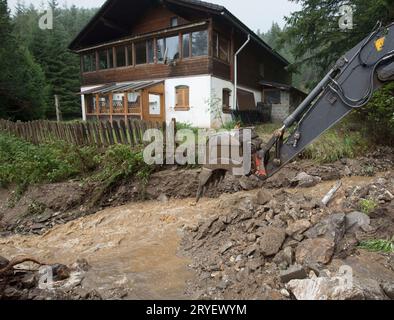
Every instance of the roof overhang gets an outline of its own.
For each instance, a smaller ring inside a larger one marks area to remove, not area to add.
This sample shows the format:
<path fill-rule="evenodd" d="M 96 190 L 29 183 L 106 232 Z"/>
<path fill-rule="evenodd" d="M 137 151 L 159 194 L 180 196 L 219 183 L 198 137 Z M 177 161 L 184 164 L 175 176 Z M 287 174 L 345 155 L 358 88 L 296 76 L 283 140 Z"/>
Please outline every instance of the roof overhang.
<path fill-rule="evenodd" d="M 80 95 L 97 94 L 120 93 L 121 93 L 129 91 L 134 92 L 132 91 L 137 91 L 151 87 L 163 82 L 163 80 L 156 80 L 154 81 L 147 81 L 131 82 L 115 84 L 109 84 L 101 86 L 91 89 L 85 91 L 81 91 Z"/>

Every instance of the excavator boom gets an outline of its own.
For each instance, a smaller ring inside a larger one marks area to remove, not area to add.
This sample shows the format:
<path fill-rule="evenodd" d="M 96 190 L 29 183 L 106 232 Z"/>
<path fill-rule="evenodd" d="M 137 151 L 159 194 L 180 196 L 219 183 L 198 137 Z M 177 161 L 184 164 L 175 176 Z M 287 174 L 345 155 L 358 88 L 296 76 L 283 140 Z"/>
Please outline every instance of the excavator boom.
<path fill-rule="evenodd" d="M 284 122 L 282 128 L 278 129 L 268 143 L 257 148 L 252 159 L 256 162 L 252 165 L 253 171 L 244 175 L 253 174 L 262 179 L 272 176 L 303 151 L 311 143 L 354 110 L 363 107 L 370 101 L 374 92 L 386 83 L 394 80 L 394 22 L 390 25 L 384 28 L 379 23 L 373 32 L 337 61 L 335 65 L 301 104 Z M 197 196 L 197 200 L 201 197 L 207 184 L 214 183 L 216 179 L 221 178 L 219 172 L 223 173 L 229 168 L 221 168 L 217 165 L 213 168 L 209 166 L 204 167 L 200 177 L 200 184 Z M 286 131 L 290 133 L 285 140 Z"/>

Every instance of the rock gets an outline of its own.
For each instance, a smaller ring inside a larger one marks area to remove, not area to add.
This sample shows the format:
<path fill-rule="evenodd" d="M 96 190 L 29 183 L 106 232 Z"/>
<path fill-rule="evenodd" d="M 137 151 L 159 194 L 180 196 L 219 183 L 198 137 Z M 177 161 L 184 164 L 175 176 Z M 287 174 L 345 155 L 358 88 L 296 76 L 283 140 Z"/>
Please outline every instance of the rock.
<path fill-rule="evenodd" d="M 234 243 L 232 242 L 227 242 L 226 244 L 222 246 L 219 250 L 221 254 L 223 254 L 233 247 L 234 245 Z"/>
<path fill-rule="evenodd" d="M 67 266 L 60 264 L 56 264 L 50 266 L 52 270 L 53 275 L 53 279 L 56 283 L 58 281 L 62 281 L 67 279 L 70 277 L 71 271 Z"/>
<path fill-rule="evenodd" d="M 23 288 L 30 289 L 34 288 L 37 284 L 37 279 L 35 274 L 33 273 L 28 273 L 22 277 L 20 281 L 23 287 Z"/>
<path fill-rule="evenodd" d="M 255 271 L 259 269 L 260 268 L 264 267 L 265 261 L 264 259 L 260 258 L 256 259 L 253 259 L 247 262 L 245 266 L 251 270 L 251 271 Z"/>
<path fill-rule="evenodd" d="M 297 279 L 306 279 L 308 276 L 306 270 L 300 265 L 293 265 L 288 269 L 280 273 L 280 278 L 282 282 L 283 283 L 287 283 L 292 280 Z"/>
<path fill-rule="evenodd" d="M 335 214 L 331 215 L 327 218 L 318 223 L 303 234 L 310 239 L 314 239 L 320 237 L 324 237 L 324 238 L 332 240 L 337 243 L 344 237 L 346 230 L 346 217 L 344 213 Z"/>
<path fill-rule="evenodd" d="M 280 268 L 283 267 L 284 267 L 284 269 L 293 264 L 293 251 L 291 247 L 287 247 L 281 251 L 274 257 L 273 262 L 279 266 Z"/>
<path fill-rule="evenodd" d="M 268 227 L 264 229 L 264 233 L 260 239 L 259 242 L 261 251 L 264 256 L 271 256 L 277 254 L 280 250 L 285 240 L 286 236 L 286 234 L 284 230 L 279 228 L 272 227 Z"/>
<path fill-rule="evenodd" d="M 0 269 L 2 269 L 8 266 L 9 262 L 9 260 L 1 256 L 0 257 Z"/>
<path fill-rule="evenodd" d="M 300 172 L 295 178 L 291 180 L 291 184 L 294 186 L 297 186 L 303 188 L 313 187 L 314 186 L 320 182 L 321 182 L 321 178 L 312 176 L 304 172 Z"/>
<path fill-rule="evenodd" d="M 261 189 L 257 194 L 256 198 L 256 202 L 260 205 L 265 205 L 271 201 L 272 199 L 273 198 L 271 193 L 265 189 Z"/>
<path fill-rule="evenodd" d="M 357 232 L 360 228 L 363 229 L 366 227 L 370 226 L 370 217 L 364 213 L 355 211 L 346 215 L 346 232 L 353 233 Z"/>
<path fill-rule="evenodd" d="M 301 220 L 299 220 L 289 225 L 286 230 L 286 234 L 289 236 L 297 235 L 301 235 L 302 234 L 311 227 L 311 224 L 309 220 L 303 219 Z"/>
<path fill-rule="evenodd" d="M 88 272 L 91 268 L 91 267 L 86 259 L 78 259 L 71 267 L 71 268 L 73 271 L 84 272 Z"/>
<path fill-rule="evenodd" d="M 308 239 L 304 241 L 297 247 L 296 254 L 296 261 L 300 264 L 304 265 L 327 264 L 330 262 L 334 253 L 335 243 L 331 240 L 323 238 L 318 238 L 314 239 Z"/>
<path fill-rule="evenodd" d="M 33 231 L 36 231 L 44 229 L 47 226 L 44 224 L 40 223 L 36 223 L 32 225 L 30 229 Z"/>
<path fill-rule="evenodd" d="M 168 203 L 169 201 L 169 200 L 166 194 L 165 195 L 164 193 L 160 195 L 157 199 L 158 201 L 164 203 Z"/>
<path fill-rule="evenodd" d="M 385 293 L 390 299 L 394 300 L 394 282 L 390 282 L 388 283 L 384 283 L 382 286 L 382 288 Z"/>
<path fill-rule="evenodd" d="M 248 191 L 255 189 L 258 187 L 258 181 L 254 180 L 253 177 L 254 176 L 248 177 L 244 176 L 239 179 L 239 183 L 243 190 Z"/>
<path fill-rule="evenodd" d="M 291 291 L 297 300 L 387 300 L 386 296 L 380 287 L 377 281 L 370 279 L 355 279 L 352 285 L 347 284 L 344 279 L 339 276 L 331 278 L 327 277 L 299 280 L 292 280 L 286 285 L 287 289 Z"/>
<path fill-rule="evenodd" d="M 247 257 L 249 257 L 255 254 L 258 250 L 257 244 L 256 246 L 255 244 L 253 245 L 248 247 L 244 250 L 243 254 Z"/>

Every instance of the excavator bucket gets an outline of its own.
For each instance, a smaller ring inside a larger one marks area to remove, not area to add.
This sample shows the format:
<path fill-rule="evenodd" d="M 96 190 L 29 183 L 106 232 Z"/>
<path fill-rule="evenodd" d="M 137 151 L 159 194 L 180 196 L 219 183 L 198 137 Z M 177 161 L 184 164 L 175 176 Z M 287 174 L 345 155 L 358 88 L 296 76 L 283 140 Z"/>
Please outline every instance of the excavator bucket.
<path fill-rule="evenodd" d="M 247 169 L 250 164 L 250 159 L 246 160 L 248 161 L 247 166 L 245 166 L 244 159 L 244 139 L 245 129 L 249 129 L 251 133 L 250 137 L 252 146 L 252 152 L 262 145 L 262 142 L 255 133 L 254 128 L 244 128 L 242 129 L 237 129 L 227 132 L 222 132 L 211 136 L 208 140 L 205 156 L 206 164 L 204 165 L 199 177 L 199 185 L 197 193 L 197 202 L 203 197 L 207 189 L 211 186 L 217 187 L 223 180 L 228 172 L 232 174 L 241 176 L 250 174 L 251 168 Z"/>

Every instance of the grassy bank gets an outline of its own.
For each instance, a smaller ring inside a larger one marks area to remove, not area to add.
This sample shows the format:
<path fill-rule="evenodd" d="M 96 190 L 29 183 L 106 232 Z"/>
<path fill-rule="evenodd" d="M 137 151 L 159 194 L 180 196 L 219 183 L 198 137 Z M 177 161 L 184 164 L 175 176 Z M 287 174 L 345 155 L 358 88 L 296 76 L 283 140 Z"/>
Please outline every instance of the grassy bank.
<path fill-rule="evenodd" d="M 110 147 L 103 153 L 94 147 L 80 147 L 71 145 L 61 141 L 55 141 L 44 144 L 36 145 L 27 142 L 7 134 L 0 133 L 0 186 L 16 185 L 20 191 L 32 184 L 61 182 L 71 179 L 76 179 L 84 181 L 92 181 L 102 185 L 100 189 L 104 190 L 113 185 L 114 181 L 117 181 L 134 176 L 146 182 L 152 168 L 145 164 L 143 160 L 142 152 L 138 151 L 133 151 L 129 146 L 117 145 Z"/>
<path fill-rule="evenodd" d="M 371 140 L 364 128 L 363 128 L 350 120 L 344 122 L 329 130 L 320 137 L 303 152 L 301 158 L 314 160 L 318 163 L 327 163 L 334 162 L 342 158 L 353 158 L 364 154 L 368 150 L 370 150 L 376 146 Z M 268 141 L 274 131 L 280 127 L 280 124 L 265 124 L 256 127 L 258 133 L 264 141 Z"/>

